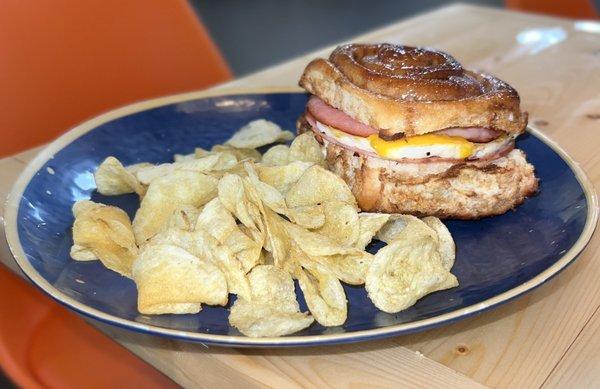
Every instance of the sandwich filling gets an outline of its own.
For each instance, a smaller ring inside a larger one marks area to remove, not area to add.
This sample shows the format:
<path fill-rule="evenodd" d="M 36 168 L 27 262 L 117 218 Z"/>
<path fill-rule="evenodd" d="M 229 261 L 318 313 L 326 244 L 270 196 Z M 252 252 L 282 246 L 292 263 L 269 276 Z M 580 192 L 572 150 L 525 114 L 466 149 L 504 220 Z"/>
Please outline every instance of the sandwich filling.
<path fill-rule="evenodd" d="M 328 105 L 316 96 L 312 96 L 308 102 L 306 118 L 315 133 L 330 142 L 338 144 L 353 151 L 386 159 L 408 162 L 427 162 L 477 160 L 488 160 L 498 158 L 505 155 L 513 149 L 516 135 L 510 135 L 502 131 L 483 128 L 456 128 L 446 129 L 427 134 L 407 137 L 391 140 L 382 139 L 378 134 L 378 130 L 357 121 L 341 111 Z"/>

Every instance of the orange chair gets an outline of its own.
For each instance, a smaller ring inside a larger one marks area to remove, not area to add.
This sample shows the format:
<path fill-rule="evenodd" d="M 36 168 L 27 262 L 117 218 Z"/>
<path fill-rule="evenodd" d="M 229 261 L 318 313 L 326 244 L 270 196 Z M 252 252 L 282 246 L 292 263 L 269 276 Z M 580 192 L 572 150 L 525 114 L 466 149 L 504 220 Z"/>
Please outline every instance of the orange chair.
<path fill-rule="evenodd" d="M 3 318 L 0 322 L 0 363 L 5 372 L 21 388 L 104 388 L 115 387 L 166 388 L 177 387 L 174 383 L 125 349 L 86 323 L 79 317 L 49 299 L 10 271 L 0 268 L 0 314 Z"/>
<path fill-rule="evenodd" d="M 47 142 L 78 123 L 103 111 L 138 100 L 204 88 L 231 78 L 231 72 L 207 33 L 185 0 L 105 0 L 24 2 L 17 0 L 2 0 L 0 7 L 0 156 L 5 156 Z M 81 318 L 55 303 L 0 265 L 0 368 L 20 387 L 28 388 L 43 387 L 170 387 L 173 382 L 86 323 Z"/>
<path fill-rule="evenodd" d="M 231 78 L 229 69 L 205 30 L 185 0 L 92 0 L 78 1 L 66 0 L 38 1 L 2 0 L 0 4 L 0 127 L 1 131 L 0 156 L 47 142 L 76 124 L 109 109 L 143 99 L 204 88 Z"/>
<path fill-rule="evenodd" d="M 510 9 L 528 12 L 539 13 L 562 17 L 577 19 L 598 19 L 598 13 L 591 0 L 509 0 L 505 0 L 506 7 Z"/>

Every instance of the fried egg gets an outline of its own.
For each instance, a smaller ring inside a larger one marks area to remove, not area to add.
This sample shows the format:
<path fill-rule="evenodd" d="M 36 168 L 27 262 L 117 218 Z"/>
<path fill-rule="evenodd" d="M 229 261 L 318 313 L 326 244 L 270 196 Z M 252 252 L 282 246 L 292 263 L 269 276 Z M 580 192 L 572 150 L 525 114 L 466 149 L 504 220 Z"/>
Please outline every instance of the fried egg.
<path fill-rule="evenodd" d="M 438 134 L 429 134 L 413 136 L 391 141 L 385 140 L 374 134 L 367 137 L 352 135 L 317 121 L 316 124 L 317 130 L 327 138 L 334 140 L 347 148 L 377 155 L 383 158 L 395 160 L 406 159 L 420 159 L 434 157 L 450 159 L 482 158 L 495 152 L 515 138 L 504 135 L 493 141 L 486 143 L 475 143 L 461 137 Z"/>

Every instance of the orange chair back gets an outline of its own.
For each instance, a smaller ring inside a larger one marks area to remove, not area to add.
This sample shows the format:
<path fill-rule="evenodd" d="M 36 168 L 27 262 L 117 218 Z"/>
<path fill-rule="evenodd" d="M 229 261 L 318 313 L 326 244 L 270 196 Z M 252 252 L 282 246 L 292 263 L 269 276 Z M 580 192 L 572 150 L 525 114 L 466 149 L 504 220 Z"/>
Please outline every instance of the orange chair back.
<path fill-rule="evenodd" d="M 50 300 L 40 292 L 0 265 L 0 313 L 3 317 L 0 321 L 0 365 L 5 372 L 20 388 L 103 388 L 116 387 L 158 389 L 176 388 L 176 384 L 110 339 L 58 304 Z"/>
<path fill-rule="evenodd" d="M 78 123 L 107 110 L 138 100 L 204 88 L 231 78 L 231 72 L 186 0 L 92 0 L 78 1 L 66 0 L 38 1 L 2 0 L 0 4 L 0 131 L 0 157 L 47 142 Z"/>
<path fill-rule="evenodd" d="M 556 16 L 577 19 L 598 19 L 598 13 L 591 0 L 505 0 L 506 7 L 510 9 L 528 12 L 539 13 Z"/>
<path fill-rule="evenodd" d="M 104 111 L 138 100 L 204 88 L 231 78 L 231 72 L 207 33 L 185 0 L 69 0 L 35 1 L 1 0 L 0 9 L 0 158 L 49 141 L 75 125 Z M 163 388 L 174 387 L 173 382 L 86 323 L 82 319 L 55 303 L 0 265 L 0 368 L 20 387 L 84 387 L 88 388 L 118 386 L 128 387 Z"/>

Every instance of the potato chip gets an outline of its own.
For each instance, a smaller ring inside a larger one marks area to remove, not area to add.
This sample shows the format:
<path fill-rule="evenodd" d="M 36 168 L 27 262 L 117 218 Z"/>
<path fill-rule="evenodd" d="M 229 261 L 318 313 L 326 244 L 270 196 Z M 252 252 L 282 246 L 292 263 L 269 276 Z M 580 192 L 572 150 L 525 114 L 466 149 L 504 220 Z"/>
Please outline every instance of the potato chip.
<path fill-rule="evenodd" d="M 260 161 L 262 157 L 260 153 L 253 148 L 239 148 L 228 145 L 216 145 L 212 147 L 211 152 L 216 153 L 230 154 L 234 156 L 238 161 L 250 160 L 255 161 Z"/>
<path fill-rule="evenodd" d="M 293 141 L 289 149 L 288 161 L 291 162 L 296 161 L 313 162 L 324 167 L 325 163 L 325 159 L 323 151 L 320 144 L 316 140 L 312 132 L 308 133 L 308 132 L 297 136 Z"/>
<path fill-rule="evenodd" d="M 458 286 L 457 278 L 444 268 L 437 247 L 437 238 L 434 231 L 429 228 L 426 224 L 418 220 L 409 220 L 402 232 L 389 242 L 387 246 L 378 251 L 367 273 L 365 286 L 369 296 L 377 308 L 389 313 L 395 313 L 414 305 L 418 299 L 432 292 Z"/>
<path fill-rule="evenodd" d="M 324 235 L 308 230 L 289 222 L 283 222 L 284 226 L 287 230 L 288 234 L 303 251 L 309 255 L 314 256 L 324 256 L 340 254 L 356 254 L 362 251 L 350 246 L 344 246 L 332 239 Z"/>
<path fill-rule="evenodd" d="M 229 316 L 229 321 L 232 326 L 236 328 L 243 334 L 249 337 L 275 337 L 288 335 L 297 332 L 310 326 L 314 320 L 312 316 L 302 312 L 283 312 L 270 305 L 262 304 L 256 304 L 242 298 L 238 298 L 231 309 Z"/>
<path fill-rule="evenodd" d="M 277 214 L 268 208 L 264 208 L 264 216 L 266 231 L 266 236 L 268 244 L 264 248 L 272 254 L 275 266 L 283 266 L 286 261 L 290 247 L 290 239 L 284 225 L 287 222 Z"/>
<path fill-rule="evenodd" d="M 324 326 L 336 326 L 341 325 L 346 321 L 347 315 L 347 302 L 346 295 L 342 286 L 337 277 L 336 277 L 323 266 L 318 263 L 313 263 L 308 269 L 299 268 L 295 273 L 306 302 L 310 312 L 317 322 Z"/>
<path fill-rule="evenodd" d="M 192 154 L 175 154 L 173 158 L 174 160 L 174 162 L 183 162 L 190 161 L 196 159 L 196 157 L 195 153 L 190 153 Z"/>
<path fill-rule="evenodd" d="M 324 224 L 320 227 L 312 231 L 330 238 L 341 245 L 348 246 L 354 245 L 359 235 L 359 217 L 356 208 L 352 205 L 338 201 L 329 201 L 322 204 L 325 218 Z"/>
<path fill-rule="evenodd" d="M 210 154 L 211 152 L 202 148 L 198 148 L 200 147 L 196 148 L 195 149 L 194 154 L 196 158 L 200 158 Z"/>
<path fill-rule="evenodd" d="M 97 256 L 89 249 L 83 246 L 82 246 L 75 244 L 71 247 L 70 252 L 70 257 L 75 260 L 80 261 L 89 261 L 98 260 Z"/>
<path fill-rule="evenodd" d="M 384 242 L 389 243 L 397 237 L 404 229 L 410 222 L 418 223 L 422 221 L 416 217 L 411 215 L 389 214 L 389 218 L 387 222 L 379 230 L 376 235 L 376 239 Z"/>
<path fill-rule="evenodd" d="M 141 183 L 148 185 L 155 179 L 171 174 L 173 172 L 178 170 L 204 173 L 217 169 L 216 165 L 220 162 L 220 156 L 215 154 L 200 158 L 187 161 L 161 164 L 159 165 L 154 165 L 139 169 L 136 174 L 137 177 Z M 237 161 L 231 162 L 231 166 L 237 162 Z"/>
<path fill-rule="evenodd" d="M 248 176 L 249 177 L 245 178 L 246 182 L 251 185 L 261 201 L 274 211 L 280 214 L 285 214 L 287 210 L 285 200 L 278 190 L 268 184 L 261 181 L 258 176 L 253 165 L 249 163 L 245 163 L 244 166 Z"/>
<path fill-rule="evenodd" d="M 288 208 L 283 197 L 279 191 L 273 187 L 261 181 L 253 165 L 246 163 L 245 168 L 249 176 L 245 179 L 248 184 L 252 186 L 264 204 L 275 212 L 287 216 L 293 222 L 301 226 L 308 228 L 314 228 L 321 227 L 325 221 L 325 216 L 322 207 L 318 206 L 308 206 Z"/>
<path fill-rule="evenodd" d="M 291 186 L 297 182 L 307 169 L 314 165 L 313 163 L 303 162 L 298 161 L 281 166 L 258 166 L 257 170 L 260 180 L 270 185 L 275 188 L 281 193 L 285 195 Z"/>
<path fill-rule="evenodd" d="M 309 326 L 314 320 L 310 314 L 299 312 L 299 305 L 296 299 L 294 285 L 291 275 L 283 270 L 271 265 L 261 265 L 256 267 L 249 273 L 248 277 L 252 293 L 252 300 L 238 298 L 231 309 L 229 317 L 230 324 L 235 327 L 246 336 L 254 337 L 281 336 L 296 332 Z"/>
<path fill-rule="evenodd" d="M 222 244 L 228 247 L 241 263 L 246 273 L 260 263 L 262 247 L 242 231 L 236 223 L 234 218 L 222 204 L 217 197 L 205 205 L 197 220 L 197 227 L 199 226 L 205 229 Z"/>
<path fill-rule="evenodd" d="M 181 170 L 177 170 L 165 176 L 158 178 L 151 182 L 133 221 L 133 227 L 137 243 L 141 244 L 150 238 L 159 231 L 164 223 L 168 221 L 174 210 L 185 205 L 200 207 L 209 201 L 217 195 L 217 179 L 202 173 Z"/>
<path fill-rule="evenodd" d="M 282 131 L 278 125 L 272 122 L 263 119 L 259 119 L 251 122 L 240 128 L 225 144 L 238 148 L 248 148 L 253 149 L 280 141 L 287 141 L 293 139 L 294 137 L 293 133 L 286 131 Z"/>
<path fill-rule="evenodd" d="M 365 212 L 359 214 L 359 235 L 357 240 L 354 244 L 355 247 L 364 250 L 367 245 L 371 242 L 373 238 L 382 227 L 386 224 L 390 217 L 390 214 L 368 213 L 363 213 Z"/>
<path fill-rule="evenodd" d="M 95 201 L 87 200 L 80 200 L 75 203 L 72 207 L 72 212 L 75 217 L 76 218 L 85 213 L 93 209 L 97 209 L 98 207 L 105 206 L 104 204 L 93 202 Z"/>
<path fill-rule="evenodd" d="M 175 229 L 171 229 L 163 231 L 156 235 L 144 245 L 144 249 L 150 246 L 162 244 L 173 245 L 184 249 L 199 258 L 211 260 L 224 274 L 227 281 L 227 285 L 229 292 L 246 298 L 250 298 L 250 287 L 245 275 L 246 274 L 240 262 L 234 255 L 228 247 L 219 244 L 218 240 L 211 235 L 201 227 L 199 226 L 193 231 L 187 231 Z"/>
<path fill-rule="evenodd" d="M 263 165 L 272 166 L 278 166 L 285 165 L 289 163 L 289 159 L 290 149 L 287 145 L 280 144 L 272 147 L 263 154 L 261 162 Z"/>
<path fill-rule="evenodd" d="M 247 276 L 249 281 L 252 293 L 252 301 L 258 303 L 264 303 L 272 305 L 283 311 L 299 311 L 299 305 L 296 298 L 294 283 L 291 275 L 276 266 L 261 265 L 254 268 Z"/>
<path fill-rule="evenodd" d="M 439 218 L 433 217 L 426 217 L 421 220 L 436 232 L 438 239 L 438 249 L 440 253 L 443 266 L 446 270 L 450 270 L 454 264 L 456 253 L 456 249 L 454 241 L 448 229 Z"/>
<path fill-rule="evenodd" d="M 224 274 L 210 261 L 198 258 L 182 248 L 172 245 L 159 244 L 146 247 L 141 253 L 134 263 L 132 274 L 138 289 L 138 310 L 144 314 L 191 313 L 197 313 L 200 309 L 200 304 L 205 303 L 211 305 L 225 305 L 228 299 L 227 286 Z"/>
<path fill-rule="evenodd" d="M 238 160 L 236 156 L 232 153 L 228 152 L 219 152 L 215 153 L 211 152 L 203 157 L 196 157 L 200 159 L 205 158 L 211 156 L 217 156 L 217 161 L 208 172 L 215 174 L 233 169 L 238 165 Z"/>
<path fill-rule="evenodd" d="M 145 168 L 154 166 L 153 164 L 146 162 L 140 162 L 142 163 L 138 163 L 126 166 L 126 170 L 134 175 L 136 175 L 138 171 L 139 171 Z"/>
<path fill-rule="evenodd" d="M 164 230 L 168 229 L 175 228 L 183 230 L 190 231 L 194 230 L 199 213 L 200 215 L 200 210 L 194 206 L 188 205 L 182 205 L 174 210 L 168 220 L 161 228 Z"/>
<path fill-rule="evenodd" d="M 74 255 L 73 260 L 92 260 L 92 255 L 97 258 L 108 268 L 128 277 L 131 275 L 131 266 L 138 253 L 130 220 L 126 213 L 118 208 L 88 201 L 81 201 L 74 204 L 73 211 L 75 218 L 73 226 L 73 237 L 74 245 L 71 251 Z"/>
<path fill-rule="evenodd" d="M 146 189 L 131 172 L 124 167 L 115 157 L 107 157 L 100 165 L 94 175 L 95 180 L 98 192 L 104 195 L 119 195 L 129 193 L 136 193 L 143 197 Z"/>
<path fill-rule="evenodd" d="M 260 219 L 261 219 L 259 207 L 248 198 L 242 177 L 231 174 L 226 174 L 218 181 L 218 195 L 219 199 L 225 208 L 230 212 L 244 225 L 250 229 L 251 233 L 256 234 L 259 229 Z M 257 238 L 254 234 L 252 238 Z"/>
<path fill-rule="evenodd" d="M 357 252 L 346 254 L 341 254 L 326 256 L 315 256 L 311 257 L 312 260 L 319 263 L 325 267 L 328 271 L 334 275 L 340 280 L 350 285 L 361 285 L 365 283 L 367 272 L 373 260 L 373 255 L 364 251 L 357 251 Z"/>
<path fill-rule="evenodd" d="M 258 230 L 254 230 L 250 229 L 250 236 L 258 243 L 264 245 L 265 241 L 267 228 L 264 224 L 264 219 L 265 207 L 261 199 L 259 194 L 253 186 L 249 182 L 245 177 L 242 181 L 247 200 L 255 207 L 252 208 L 258 210 L 258 214 L 255 216 L 255 220 Z"/>
<path fill-rule="evenodd" d="M 202 227 L 218 240 L 222 243 L 235 230 L 239 230 L 238 226 L 234 218 L 228 210 L 224 207 L 219 198 L 215 198 L 204 206 L 202 211 L 196 220 L 196 226 Z"/>
<path fill-rule="evenodd" d="M 305 171 L 295 184 L 290 187 L 285 196 L 286 203 L 290 207 L 302 206 L 320 204 L 331 201 L 338 201 L 350 204 L 356 207 L 356 200 L 346 183 L 340 177 L 318 165 L 314 165 Z"/>
<path fill-rule="evenodd" d="M 322 226 L 325 222 L 325 217 L 324 210 L 322 205 L 313 205 L 311 206 L 298 206 L 300 207 L 287 208 L 286 215 L 291 221 L 300 226 L 305 228 L 312 229 L 318 228 Z"/>

